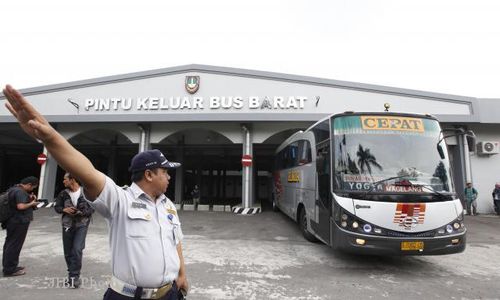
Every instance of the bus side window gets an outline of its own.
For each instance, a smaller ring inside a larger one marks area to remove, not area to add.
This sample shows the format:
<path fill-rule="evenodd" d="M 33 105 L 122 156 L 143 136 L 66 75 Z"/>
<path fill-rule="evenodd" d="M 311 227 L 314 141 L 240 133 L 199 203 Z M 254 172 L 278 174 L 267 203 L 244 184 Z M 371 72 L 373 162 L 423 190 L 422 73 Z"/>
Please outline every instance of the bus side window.
<path fill-rule="evenodd" d="M 298 164 L 298 142 L 294 142 L 288 146 L 286 151 L 287 155 L 286 162 L 286 166 L 284 167 L 289 168 L 296 167 Z"/>
<path fill-rule="evenodd" d="M 311 130 L 313 133 L 315 137 L 316 144 L 323 142 L 325 140 L 330 138 L 330 120 L 328 119 L 314 126 Z"/>
<path fill-rule="evenodd" d="M 298 165 L 303 165 L 311 162 L 312 161 L 311 148 L 310 142 L 306 140 L 303 140 L 299 141 L 299 160 Z"/>

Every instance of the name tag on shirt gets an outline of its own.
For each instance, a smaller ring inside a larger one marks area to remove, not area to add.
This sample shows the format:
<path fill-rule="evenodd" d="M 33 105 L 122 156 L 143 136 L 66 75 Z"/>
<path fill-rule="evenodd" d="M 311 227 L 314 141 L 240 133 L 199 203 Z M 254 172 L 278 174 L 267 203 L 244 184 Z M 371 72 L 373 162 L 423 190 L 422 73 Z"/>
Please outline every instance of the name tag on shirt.
<path fill-rule="evenodd" d="M 140 208 L 145 209 L 147 208 L 146 204 L 138 202 L 132 202 L 132 208 Z"/>

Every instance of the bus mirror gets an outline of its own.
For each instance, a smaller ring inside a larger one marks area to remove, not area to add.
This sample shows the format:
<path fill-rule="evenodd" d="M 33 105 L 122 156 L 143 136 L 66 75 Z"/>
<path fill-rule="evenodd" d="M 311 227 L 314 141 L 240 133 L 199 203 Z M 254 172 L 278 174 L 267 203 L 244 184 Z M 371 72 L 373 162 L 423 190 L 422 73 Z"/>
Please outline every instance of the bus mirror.
<path fill-rule="evenodd" d="M 444 151 L 440 144 L 437 144 L 437 150 L 441 158 L 441 159 L 445 159 L 445 156 Z"/>

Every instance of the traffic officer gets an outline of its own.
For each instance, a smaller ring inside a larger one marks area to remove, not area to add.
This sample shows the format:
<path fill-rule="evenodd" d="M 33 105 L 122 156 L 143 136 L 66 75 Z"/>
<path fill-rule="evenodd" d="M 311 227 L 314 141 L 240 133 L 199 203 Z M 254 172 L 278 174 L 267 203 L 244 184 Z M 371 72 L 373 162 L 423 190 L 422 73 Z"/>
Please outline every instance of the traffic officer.
<path fill-rule="evenodd" d="M 170 176 L 167 171 L 181 165 L 177 163 L 169 162 L 159 150 L 150 150 L 138 154 L 132 159 L 130 167 L 133 182 L 130 187 L 124 189 L 116 185 L 112 179 L 95 169 L 90 160 L 77 150 L 47 122 L 45 118 L 15 89 L 8 84 L 3 91 L 8 101 L 5 106 L 17 119 L 23 130 L 28 134 L 41 141 L 60 166 L 81 182 L 87 199 L 93 202 L 94 209 L 108 220 L 110 231 L 110 243 L 112 262 L 112 279 L 103 299 L 177 299 L 179 290 L 189 290 L 182 251 L 182 232 L 177 212 L 174 205 L 164 194 L 168 188 Z"/>

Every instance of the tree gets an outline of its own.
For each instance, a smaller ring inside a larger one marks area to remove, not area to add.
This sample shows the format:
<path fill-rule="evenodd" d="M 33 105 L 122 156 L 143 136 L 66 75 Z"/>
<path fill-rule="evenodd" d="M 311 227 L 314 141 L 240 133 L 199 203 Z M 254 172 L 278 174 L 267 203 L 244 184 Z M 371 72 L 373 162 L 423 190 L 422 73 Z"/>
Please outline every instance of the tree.
<path fill-rule="evenodd" d="M 375 167 L 379 169 L 379 170 L 383 170 L 382 166 L 377 162 L 375 156 L 370 153 L 370 149 L 368 148 L 364 148 L 360 143 L 358 149 L 357 153 L 358 161 L 358 165 L 361 172 L 361 173 L 365 173 L 365 169 L 367 170 L 371 177 L 372 173 L 372 167 Z"/>

